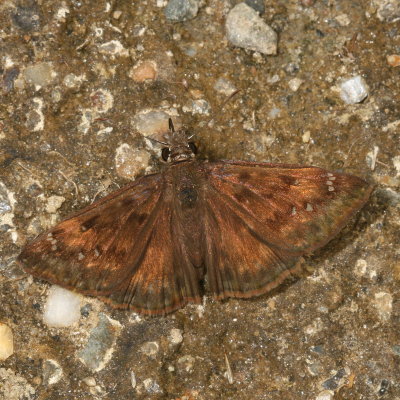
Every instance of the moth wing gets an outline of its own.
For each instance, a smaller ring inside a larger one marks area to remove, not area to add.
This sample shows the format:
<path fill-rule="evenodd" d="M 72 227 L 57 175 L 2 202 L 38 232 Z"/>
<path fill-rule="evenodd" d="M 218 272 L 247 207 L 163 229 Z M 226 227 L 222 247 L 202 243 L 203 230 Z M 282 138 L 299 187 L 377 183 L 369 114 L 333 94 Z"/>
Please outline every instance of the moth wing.
<path fill-rule="evenodd" d="M 304 167 L 280 164 L 254 163 L 228 161 L 206 164 L 208 175 L 207 211 L 205 220 L 207 235 L 207 271 L 210 288 L 218 298 L 229 297 L 248 297 L 268 291 L 284 280 L 295 266 L 298 257 L 311 252 L 331 240 L 347 221 L 367 200 L 372 189 L 365 181 L 355 176 L 328 171 L 314 167 Z"/>
<path fill-rule="evenodd" d="M 87 207 L 40 235 L 23 249 L 19 259 L 26 271 L 37 277 L 66 288 L 90 295 L 98 296 L 118 307 L 133 309 L 144 314 L 164 314 L 181 307 L 189 301 L 200 301 L 195 285 L 188 285 L 187 270 L 184 258 L 179 257 L 180 250 L 172 237 L 171 225 L 172 213 L 168 198 L 165 194 L 165 184 L 162 173 L 143 177 Z"/>

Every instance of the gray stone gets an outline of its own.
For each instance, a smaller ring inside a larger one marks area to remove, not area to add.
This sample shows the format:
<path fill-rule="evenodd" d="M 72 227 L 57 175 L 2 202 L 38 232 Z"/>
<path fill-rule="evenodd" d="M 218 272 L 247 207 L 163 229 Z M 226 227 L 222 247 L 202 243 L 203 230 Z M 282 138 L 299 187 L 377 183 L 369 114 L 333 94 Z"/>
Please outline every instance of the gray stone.
<path fill-rule="evenodd" d="M 366 84 L 362 77 L 358 75 L 345 81 L 340 84 L 340 88 L 341 90 L 340 95 L 343 101 L 348 104 L 354 104 L 359 103 L 365 99 L 368 95 L 368 89 Z"/>
<path fill-rule="evenodd" d="M 277 53 L 277 33 L 263 21 L 255 10 L 244 3 L 240 3 L 233 8 L 228 14 L 226 22 L 226 27 L 227 37 L 230 43 L 236 46 L 250 50 L 257 51 L 261 53 L 269 55 Z"/>
<path fill-rule="evenodd" d="M 264 0 L 245 0 L 245 3 L 256 11 L 260 14 L 263 14 L 265 11 L 265 7 Z"/>
<path fill-rule="evenodd" d="M 197 15 L 198 11 L 198 4 L 197 0 L 170 0 L 167 5 L 164 11 L 167 20 L 174 22 L 179 22 L 186 21 L 192 19 Z"/>

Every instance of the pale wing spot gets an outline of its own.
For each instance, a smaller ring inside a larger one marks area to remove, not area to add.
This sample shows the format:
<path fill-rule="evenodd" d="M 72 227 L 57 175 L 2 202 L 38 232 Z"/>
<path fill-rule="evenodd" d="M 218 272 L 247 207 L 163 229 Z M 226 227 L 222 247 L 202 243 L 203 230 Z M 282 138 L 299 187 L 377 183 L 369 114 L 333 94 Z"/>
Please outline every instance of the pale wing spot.
<path fill-rule="evenodd" d="M 328 189 L 328 191 L 334 191 L 335 190 L 333 186 L 329 186 Z"/>
<path fill-rule="evenodd" d="M 293 216 L 297 214 L 297 212 L 296 207 L 292 207 L 291 214 Z"/>
<path fill-rule="evenodd" d="M 53 236 L 51 232 L 47 234 L 47 239 L 45 240 L 52 241 L 53 240 Z"/>
<path fill-rule="evenodd" d="M 313 211 L 313 206 L 309 203 L 307 203 L 306 207 L 306 211 L 310 212 Z"/>
<path fill-rule="evenodd" d="M 85 257 L 83 253 L 81 252 L 79 252 L 78 255 L 78 260 L 80 261 L 84 259 Z"/>
<path fill-rule="evenodd" d="M 328 172 L 327 175 L 329 177 L 333 177 L 334 175 L 332 173 Z"/>
<path fill-rule="evenodd" d="M 94 252 L 95 257 L 99 257 L 100 253 L 98 249 L 96 248 L 95 247 Z"/>
<path fill-rule="evenodd" d="M 336 180 L 336 177 L 332 176 L 334 177 L 330 177 L 329 180 L 334 181 L 332 180 Z"/>
<path fill-rule="evenodd" d="M 57 249 L 57 247 L 54 243 L 51 248 L 52 251 L 56 251 Z"/>
<path fill-rule="evenodd" d="M 333 185 L 333 182 L 328 180 L 327 182 L 326 180 L 326 183 L 329 187 L 329 185 Z"/>

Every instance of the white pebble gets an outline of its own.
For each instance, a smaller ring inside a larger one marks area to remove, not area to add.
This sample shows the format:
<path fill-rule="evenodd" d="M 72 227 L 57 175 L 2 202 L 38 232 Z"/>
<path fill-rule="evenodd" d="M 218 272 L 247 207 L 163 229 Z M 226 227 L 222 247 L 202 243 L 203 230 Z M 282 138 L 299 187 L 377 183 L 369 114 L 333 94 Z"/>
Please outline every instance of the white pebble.
<path fill-rule="evenodd" d="M 80 317 L 80 307 L 81 297 L 77 294 L 57 286 L 54 286 L 50 289 L 45 306 L 45 310 L 43 318 L 44 322 L 49 326 L 54 327 L 67 327 L 72 325 L 78 321 Z"/>
<path fill-rule="evenodd" d="M 4 324 L 0 323 L 0 361 L 6 360 L 6 359 L 12 355 L 14 351 L 13 340 L 13 333 L 10 327 Z"/>
<path fill-rule="evenodd" d="M 345 81 L 340 84 L 340 95 L 343 101 L 348 104 L 354 104 L 359 103 L 365 99 L 368 95 L 368 88 L 365 82 L 362 77 L 358 75 Z"/>

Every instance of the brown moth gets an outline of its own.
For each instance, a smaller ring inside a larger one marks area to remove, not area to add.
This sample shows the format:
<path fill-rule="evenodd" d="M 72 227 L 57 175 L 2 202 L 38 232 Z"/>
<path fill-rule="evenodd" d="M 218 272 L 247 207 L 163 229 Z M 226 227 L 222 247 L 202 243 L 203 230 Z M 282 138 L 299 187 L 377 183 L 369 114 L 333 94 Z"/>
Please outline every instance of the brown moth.
<path fill-rule="evenodd" d="M 170 163 L 159 173 L 144 176 L 103 198 L 66 219 L 28 244 L 18 258 L 25 270 L 34 276 L 83 294 L 97 296 L 119 308 L 128 308 L 146 315 L 162 315 L 178 309 L 189 303 L 201 303 L 203 283 L 206 276 L 208 290 L 217 300 L 231 297 L 246 298 L 263 294 L 279 285 L 293 271 L 300 256 L 310 253 L 330 241 L 367 200 L 373 188 L 367 182 L 352 175 L 327 171 L 316 167 L 237 161 L 206 162 L 195 159 L 196 147 L 188 141 L 184 130 L 175 131 L 171 119 L 168 146 L 162 150 L 162 158 Z"/>

